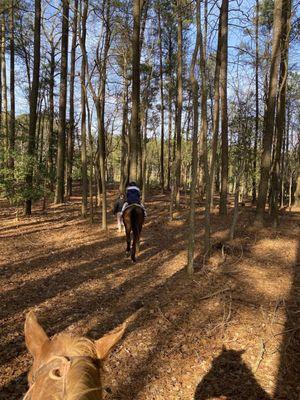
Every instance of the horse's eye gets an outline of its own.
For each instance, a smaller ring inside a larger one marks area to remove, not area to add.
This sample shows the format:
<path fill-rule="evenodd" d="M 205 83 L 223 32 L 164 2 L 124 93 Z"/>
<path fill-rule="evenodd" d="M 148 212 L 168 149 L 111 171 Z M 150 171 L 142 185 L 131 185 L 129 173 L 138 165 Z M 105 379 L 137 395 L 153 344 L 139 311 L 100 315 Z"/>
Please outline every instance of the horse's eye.
<path fill-rule="evenodd" d="M 62 376 L 62 374 L 59 368 L 54 368 L 56 369 L 51 370 L 49 374 L 50 377 L 54 379 L 60 379 Z"/>

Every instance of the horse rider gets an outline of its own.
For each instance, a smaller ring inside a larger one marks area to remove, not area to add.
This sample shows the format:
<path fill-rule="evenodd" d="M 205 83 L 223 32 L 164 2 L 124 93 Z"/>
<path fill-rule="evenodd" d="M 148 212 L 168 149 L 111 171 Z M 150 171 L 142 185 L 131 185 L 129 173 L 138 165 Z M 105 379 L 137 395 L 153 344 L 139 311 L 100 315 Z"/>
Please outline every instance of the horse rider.
<path fill-rule="evenodd" d="M 127 187 L 126 190 L 126 201 L 123 206 L 121 212 L 122 215 L 127 206 L 131 205 L 132 204 L 138 204 L 143 209 L 145 218 L 147 216 L 145 207 L 144 206 L 141 202 L 141 195 L 140 190 L 136 183 L 137 182 L 131 181 Z"/>
<path fill-rule="evenodd" d="M 113 212 L 113 214 L 117 216 L 117 223 L 118 231 L 121 232 L 124 230 L 124 227 L 122 219 L 122 208 L 125 202 L 125 195 L 122 193 L 120 193 L 120 194 L 114 205 Z"/>

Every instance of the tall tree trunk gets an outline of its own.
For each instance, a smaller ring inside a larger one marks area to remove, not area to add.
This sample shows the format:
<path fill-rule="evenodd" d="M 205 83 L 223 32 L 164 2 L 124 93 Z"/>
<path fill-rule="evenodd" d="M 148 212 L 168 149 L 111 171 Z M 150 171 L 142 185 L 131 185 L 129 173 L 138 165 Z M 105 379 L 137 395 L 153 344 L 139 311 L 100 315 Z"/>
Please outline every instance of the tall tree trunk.
<path fill-rule="evenodd" d="M 136 181 L 138 176 L 138 154 L 140 135 L 139 113 L 140 111 L 140 30 L 141 8 L 141 2 L 144 0 L 133 0 L 133 24 L 132 47 L 132 111 L 131 118 L 130 141 L 130 167 L 130 180 Z"/>
<path fill-rule="evenodd" d="M 252 187 L 252 204 L 256 204 L 257 191 L 256 187 L 257 183 L 256 184 L 257 161 L 257 147 L 258 143 L 259 125 L 259 0 L 256 0 L 256 10 L 255 33 L 255 48 L 256 52 L 255 61 L 255 89 L 256 87 L 255 96 L 255 101 L 256 107 L 255 114 L 256 112 L 255 119 L 255 130 L 254 145 L 253 164 Z"/>
<path fill-rule="evenodd" d="M 6 31 L 5 16 L 5 12 L 2 13 L 1 30 L 2 32 L 1 37 L 2 41 L 1 50 L 2 54 L 1 55 L 1 75 L 2 105 L 3 114 L 2 117 L 2 130 L 4 138 L 4 145 L 5 149 L 4 152 L 5 156 L 5 160 L 7 163 L 7 155 L 9 146 L 8 137 L 8 108 L 7 89 L 6 66 L 6 56 L 5 47 Z"/>
<path fill-rule="evenodd" d="M 160 163 L 160 179 L 161 189 L 163 193 L 164 191 L 164 96 L 163 75 L 163 71 L 162 48 L 162 44 L 161 21 L 161 10 L 159 5 L 157 13 L 158 15 L 158 29 L 159 51 L 159 56 L 160 60 L 159 64 L 160 74 L 160 85 L 161 107 L 161 142 Z"/>
<path fill-rule="evenodd" d="M 93 189 L 93 182 L 94 160 L 93 140 L 92 131 L 92 118 L 88 99 L 86 96 L 86 105 L 88 120 L 88 126 L 89 148 L 89 175 L 88 179 L 89 183 L 89 187 L 90 209 L 90 222 L 93 223 L 94 219 L 94 210 Z"/>
<path fill-rule="evenodd" d="M 176 147 L 175 170 L 175 194 L 176 207 L 179 207 L 180 201 L 180 195 L 181 173 L 181 131 L 182 115 L 183 93 L 183 82 L 182 78 L 183 70 L 182 60 L 183 56 L 182 29 L 182 0 L 177 0 L 177 17 L 178 29 L 177 33 L 178 41 L 177 64 L 177 102 L 176 125 Z"/>
<path fill-rule="evenodd" d="M 200 0 L 197 0 L 196 5 L 197 34 L 196 41 L 191 63 L 190 72 L 190 81 L 192 90 L 193 106 L 193 122 L 192 145 L 192 165 L 191 178 L 190 201 L 189 224 L 188 251 L 187 271 L 189 275 L 192 275 L 194 271 L 194 260 L 195 238 L 195 200 L 197 176 L 198 158 L 198 131 L 199 109 L 198 99 L 199 93 L 199 88 L 197 80 L 195 76 L 195 69 L 197 58 L 200 42 Z"/>
<path fill-rule="evenodd" d="M 220 215 L 227 215 L 227 203 L 228 181 L 228 126 L 227 103 L 227 76 L 228 54 L 228 0 L 222 0 L 222 11 L 221 15 L 222 23 L 222 35 L 221 58 L 220 81 L 221 85 L 220 89 L 221 105 L 221 136 L 222 140 L 221 175 L 221 183 L 220 206 Z"/>
<path fill-rule="evenodd" d="M 33 183 L 33 162 L 35 147 L 36 124 L 37 122 L 37 106 L 39 86 L 40 66 L 40 58 L 41 26 L 41 0 L 35 0 L 35 7 L 34 30 L 34 51 L 33 72 L 33 76 L 30 94 L 30 100 L 29 129 L 28 152 L 29 164 L 28 173 L 26 177 L 26 181 L 28 193 L 28 197 L 25 203 L 25 215 L 31 215 L 32 200 L 31 196 Z"/>
<path fill-rule="evenodd" d="M 274 159 L 271 177 L 271 196 L 270 209 L 272 218 L 275 226 L 277 226 L 278 220 L 278 207 L 280 187 L 280 168 L 282 145 L 285 127 L 286 125 L 286 94 L 287 86 L 288 64 L 288 53 L 290 33 L 291 28 L 290 24 L 291 12 L 291 0 L 283 0 L 282 21 L 281 44 L 281 56 L 279 80 L 279 91 L 277 99 L 276 130 L 276 141 Z"/>
<path fill-rule="evenodd" d="M 147 106 L 144 112 L 144 127 L 143 132 L 144 130 L 143 144 L 142 163 L 142 177 L 143 181 L 142 192 L 142 201 L 144 204 L 147 193 L 146 175 L 147 165 L 147 134 L 148 114 L 148 108 Z"/>
<path fill-rule="evenodd" d="M 111 36 L 110 17 L 110 9 L 111 5 L 110 0 L 106 1 L 106 13 L 105 20 L 106 26 L 103 58 L 101 76 L 102 80 L 100 88 L 100 96 L 99 103 L 97 102 L 96 106 L 98 121 L 98 135 L 99 157 L 99 163 L 101 180 L 102 198 L 102 229 L 107 230 L 107 209 L 106 186 L 106 176 L 105 165 L 106 155 L 105 126 L 104 122 L 105 104 L 106 91 L 107 69 L 108 52 L 109 52 Z"/>
<path fill-rule="evenodd" d="M 294 204 L 296 207 L 300 207 L 300 161 L 299 159 L 298 172 L 296 182 L 296 188 L 294 194 L 294 200 L 295 198 Z M 292 196 L 292 183 L 290 186 L 290 194 L 289 198 L 291 199 Z M 291 179 L 291 184 L 292 182 L 292 177 Z M 290 199 L 290 204 L 291 202 L 291 200 Z"/>
<path fill-rule="evenodd" d="M 172 37 L 170 33 L 169 34 L 168 56 L 169 71 L 168 72 L 169 77 L 168 78 L 169 83 L 168 81 L 169 86 L 168 91 L 168 164 L 167 185 L 167 189 L 170 190 L 171 180 L 171 172 L 172 158 L 171 154 L 172 144 L 172 56 L 173 52 L 172 41 Z"/>
<path fill-rule="evenodd" d="M 68 199 L 72 194 L 72 172 L 73 164 L 74 142 L 74 132 L 75 128 L 74 115 L 74 95 L 75 73 L 76 54 L 77 38 L 77 31 L 78 9 L 78 0 L 75 0 L 74 3 L 72 33 L 71 58 L 70 63 L 71 63 L 70 70 L 70 97 L 69 101 L 70 106 L 69 113 L 69 122 L 67 142 L 67 184 L 66 182 L 67 195 Z"/>
<path fill-rule="evenodd" d="M 121 144 L 121 161 L 120 166 L 121 172 L 119 189 L 120 193 L 124 193 L 126 185 L 128 182 L 128 177 L 126 161 L 129 155 L 128 142 L 127 130 L 128 126 L 128 88 L 129 84 L 127 74 L 127 61 L 124 60 L 124 67 L 123 71 L 124 75 L 124 81 L 123 104 L 122 121 Z"/>
<path fill-rule="evenodd" d="M 55 199 L 55 203 L 59 204 L 64 202 L 64 190 L 65 164 L 66 142 L 66 111 L 67 89 L 68 56 L 68 40 L 69 18 L 69 0 L 62 0 L 63 7 L 62 10 L 62 28 L 61 51 L 61 64 L 60 87 L 59 110 L 59 125 L 58 138 L 57 161 L 57 177 Z"/>
<path fill-rule="evenodd" d="M 87 215 L 88 195 L 88 187 L 87 164 L 87 140 L 86 117 L 86 81 L 85 77 L 86 73 L 86 61 L 85 57 L 82 57 L 81 72 L 81 161 L 82 183 L 82 201 L 81 214 L 85 219 Z M 85 2 L 82 14 L 81 23 L 81 29 L 82 41 L 84 48 L 86 44 L 86 24 L 88 8 L 87 2 Z"/>
<path fill-rule="evenodd" d="M 10 20 L 9 28 L 10 30 L 10 118 L 9 141 L 8 162 L 8 166 L 12 171 L 14 168 L 14 160 L 15 138 L 15 46 L 15 26 L 14 19 L 15 7 L 14 0 L 11 1 Z"/>
<path fill-rule="evenodd" d="M 3 167 L 5 155 L 4 154 L 4 141 L 2 137 L 2 92 L 2 30 L 0 27 L 0 166 Z"/>
<path fill-rule="evenodd" d="M 48 114 L 49 121 L 48 144 L 48 155 L 47 166 L 48 172 L 50 179 L 50 190 L 53 191 L 54 189 L 54 167 L 53 163 L 54 159 L 54 105 L 54 96 L 55 74 L 55 47 L 52 39 L 51 45 L 50 64 L 49 88 L 49 116 Z"/>
<path fill-rule="evenodd" d="M 216 161 L 218 144 L 219 126 L 220 87 L 220 80 L 221 58 L 222 36 L 222 17 L 221 19 L 222 7 L 220 11 L 218 34 L 218 41 L 216 57 L 216 61 L 214 79 L 214 97 L 213 120 L 212 145 L 210 167 L 210 192 L 211 206 L 213 206 L 214 186 L 215 179 Z M 203 155 L 202 157 L 202 161 L 201 165 L 203 165 Z"/>
<path fill-rule="evenodd" d="M 273 139 L 275 111 L 278 81 L 278 72 L 280 60 L 280 49 L 281 27 L 281 20 L 283 0 L 275 0 L 274 7 L 273 30 L 272 51 L 268 94 L 264 119 L 263 144 L 263 149 L 261 159 L 261 168 L 259 190 L 257 206 L 257 221 L 262 224 L 266 203 L 268 190 L 271 161 L 271 156 Z"/>
<path fill-rule="evenodd" d="M 203 161 L 205 181 L 206 185 L 205 186 L 206 190 L 205 191 L 205 202 L 204 225 L 204 252 L 205 254 L 209 253 L 210 249 L 210 222 L 211 190 L 210 185 L 212 184 L 209 172 L 208 158 L 207 139 L 208 128 L 207 117 L 207 95 L 206 72 L 206 53 L 203 44 L 202 32 L 200 26 L 200 40 L 199 44 L 200 50 L 200 61 L 201 83 L 201 94 L 202 92 L 201 101 L 201 129 L 203 152 Z"/>
<path fill-rule="evenodd" d="M 107 229 L 107 209 L 106 188 L 105 165 L 105 145 L 104 136 L 105 132 L 103 132 L 103 112 L 102 105 L 100 101 L 96 101 L 95 105 L 97 114 L 98 128 L 99 151 L 99 169 L 101 182 L 102 198 L 102 229 L 105 230 Z"/>

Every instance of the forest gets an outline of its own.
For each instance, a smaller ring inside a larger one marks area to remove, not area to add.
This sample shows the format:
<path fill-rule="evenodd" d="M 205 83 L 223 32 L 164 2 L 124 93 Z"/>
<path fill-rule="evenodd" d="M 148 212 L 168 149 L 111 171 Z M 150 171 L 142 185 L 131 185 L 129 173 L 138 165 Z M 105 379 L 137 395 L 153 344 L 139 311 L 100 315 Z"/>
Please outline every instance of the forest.
<path fill-rule="evenodd" d="M 300 353 L 300 2 L 289 0 L 0 0 L 0 279 L 1 283 L 0 338 L 0 399 L 155 400 L 299 400 Z M 73 349 L 70 337 L 65 335 L 89 338 L 85 349 Z M 115 201 L 124 195 L 129 207 L 117 210 Z M 129 190 L 136 190 L 137 201 L 130 201 Z M 95 368 L 94 357 L 100 362 L 95 376 Z M 66 342 L 57 353 L 61 339 Z"/>

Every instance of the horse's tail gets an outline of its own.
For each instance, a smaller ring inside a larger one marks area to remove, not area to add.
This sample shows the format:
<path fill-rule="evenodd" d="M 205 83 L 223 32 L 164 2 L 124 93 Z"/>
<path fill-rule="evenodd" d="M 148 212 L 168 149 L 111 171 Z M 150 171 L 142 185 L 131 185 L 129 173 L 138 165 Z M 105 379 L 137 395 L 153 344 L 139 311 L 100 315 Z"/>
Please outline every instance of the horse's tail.
<path fill-rule="evenodd" d="M 133 206 L 133 210 L 132 208 L 130 216 L 131 220 L 131 224 L 133 235 L 133 241 L 136 243 L 138 243 L 140 238 L 140 232 L 138 220 L 138 215 L 137 211 Z"/>

